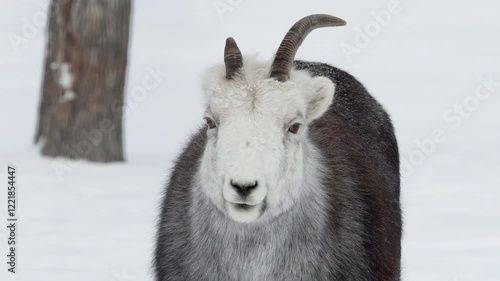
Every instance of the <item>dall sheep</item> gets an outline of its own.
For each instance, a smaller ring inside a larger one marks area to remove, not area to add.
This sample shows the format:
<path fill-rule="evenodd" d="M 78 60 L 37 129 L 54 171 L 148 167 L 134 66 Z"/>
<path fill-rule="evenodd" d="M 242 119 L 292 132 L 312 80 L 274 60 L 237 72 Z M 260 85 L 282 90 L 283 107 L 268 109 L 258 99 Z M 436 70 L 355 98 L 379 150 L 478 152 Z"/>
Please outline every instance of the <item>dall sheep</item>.
<path fill-rule="evenodd" d="M 154 266 L 157 281 L 177 280 L 252 281 L 282 280 L 369 281 L 400 281 L 401 229 L 399 156 L 397 143 L 389 116 L 382 107 L 353 76 L 326 63 L 294 61 L 296 51 L 309 32 L 320 27 L 345 25 L 345 21 L 329 15 L 311 15 L 300 20 L 287 32 L 272 62 L 260 62 L 253 56 L 242 56 L 233 38 L 227 38 L 223 63 L 207 70 L 203 80 L 203 88 L 206 98 L 205 126 L 193 136 L 175 163 L 164 197 L 158 227 Z"/>

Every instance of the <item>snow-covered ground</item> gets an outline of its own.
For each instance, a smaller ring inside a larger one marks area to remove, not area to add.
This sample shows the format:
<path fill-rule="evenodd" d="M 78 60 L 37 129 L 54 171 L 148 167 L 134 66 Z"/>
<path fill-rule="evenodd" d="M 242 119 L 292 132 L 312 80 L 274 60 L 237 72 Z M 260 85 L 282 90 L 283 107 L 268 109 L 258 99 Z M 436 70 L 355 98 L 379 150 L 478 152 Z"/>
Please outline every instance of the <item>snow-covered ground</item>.
<path fill-rule="evenodd" d="M 403 179 L 402 194 L 405 222 L 403 249 L 403 281 L 500 281 L 500 119 L 500 3 L 492 0 L 465 1 L 397 0 L 347 1 L 275 1 L 253 0 L 135 1 L 127 93 L 129 102 L 125 125 L 127 164 L 97 165 L 82 161 L 71 162 L 40 157 L 32 143 L 40 93 L 45 34 L 44 19 L 47 0 L 0 0 L 0 167 L 5 183 L 7 163 L 17 166 L 19 191 L 18 274 L 7 273 L 6 187 L 0 191 L 0 280 L 53 281 L 137 281 L 150 279 L 150 265 L 159 196 L 172 161 L 190 134 L 199 125 L 203 110 L 198 77 L 207 66 L 221 61 L 225 37 L 234 36 L 244 53 L 258 53 L 262 59 L 270 58 L 287 30 L 298 18 L 313 13 L 328 13 L 347 19 L 348 27 L 317 30 L 310 35 L 299 51 L 298 58 L 328 62 L 348 70 L 362 82 L 392 115 L 401 149 Z M 158 85 L 141 98 L 133 94 L 152 70 L 168 73 L 158 79 Z M 56 173 L 53 168 L 60 165 L 68 168 L 64 174 Z M 16 36 L 24 39 L 17 45 L 10 42 Z"/>

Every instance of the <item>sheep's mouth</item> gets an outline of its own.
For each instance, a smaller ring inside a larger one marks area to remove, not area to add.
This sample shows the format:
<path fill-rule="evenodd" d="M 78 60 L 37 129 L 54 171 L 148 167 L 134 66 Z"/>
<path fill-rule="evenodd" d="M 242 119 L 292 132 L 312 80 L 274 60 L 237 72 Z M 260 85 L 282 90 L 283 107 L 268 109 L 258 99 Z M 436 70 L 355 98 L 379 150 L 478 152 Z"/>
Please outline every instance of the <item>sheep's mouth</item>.
<path fill-rule="evenodd" d="M 253 205 L 241 203 L 233 203 L 233 205 L 237 208 L 235 209 L 244 210 L 249 210 L 255 207 L 257 205 Z"/>
<path fill-rule="evenodd" d="M 266 208 L 265 200 L 256 204 L 251 204 L 240 202 L 235 203 L 227 201 L 226 204 L 226 210 L 229 217 L 238 222 L 248 223 L 257 220 L 262 215 Z"/>
<path fill-rule="evenodd" d="M 242 200 L 243 201 L 236 201 L 230 202 L 232 201 L 225 201 L 235 209 L 241 211 L 248 211 L 259 207 L 262 209 L 264 209 L 266 204 L 265 200 L 258 202 L 254 202 Z"/>

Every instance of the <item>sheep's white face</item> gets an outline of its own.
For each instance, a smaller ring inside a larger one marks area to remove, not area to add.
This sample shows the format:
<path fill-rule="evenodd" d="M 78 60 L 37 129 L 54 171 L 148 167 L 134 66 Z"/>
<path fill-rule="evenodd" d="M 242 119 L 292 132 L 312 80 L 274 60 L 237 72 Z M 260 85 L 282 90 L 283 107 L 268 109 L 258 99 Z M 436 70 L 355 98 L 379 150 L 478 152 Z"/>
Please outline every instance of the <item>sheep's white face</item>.
<path fill-rule="evenodd" d="M 217 207 L 222 212 L 232 219 L 239 222 L 251 222 L 263 217 L 274 217 L 292 207 L 294 202 L 301 196 L 305 155 L 303 149 L 304 143 L 307 139 L 307 126 L 313 120 L 321 116 L 329 107 L 333 99 L 334 85 L 329 79 L 322 77 L 313 78 L 303 71 L 292 71 L 289 81 L 283 83 L 269 78 L 269 68 L 265 66 L 247 66 L 245 61 L 245 68 L 233 79 L 225 79 L 224 67 L 215 67 L 206 74 L 204 88 L 207 99 L 207 109 L 205 115 L 207 126 L 207 142 L 200 168 L 201 184 L 203 191 Z"/>

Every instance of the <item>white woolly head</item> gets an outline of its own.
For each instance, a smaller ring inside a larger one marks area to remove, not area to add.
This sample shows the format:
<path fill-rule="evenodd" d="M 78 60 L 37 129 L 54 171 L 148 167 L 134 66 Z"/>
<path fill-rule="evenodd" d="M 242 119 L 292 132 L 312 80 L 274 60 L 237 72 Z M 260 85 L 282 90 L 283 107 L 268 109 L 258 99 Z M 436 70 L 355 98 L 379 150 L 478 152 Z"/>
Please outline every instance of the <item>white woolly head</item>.
<path fill-rule="evenodd" d="M 244 57 L 243 67 L 228 80 L 223 63 L 208 70 L 204 77 L 203 89 L 205 93 L 206 101 L 207 142 L 200 168 L 200 177 L 203 191 L 217 207 L 222 212 L 232 219 L 239 222 L 251 222 L 260 218 L 276 216 L 292 207 L 302 194 L 304 167 L 304 146 L 307 141 L 308 127 L 311 121 L 320 117 L 329 107 L 332 101 L 335 87 L 329 78 L 321 77 L 312 77 L 307 72 L 294 70 L 290 71 L 290 79 L 285 82 L 280 82 L 270 77 L 270 63 L 257 62 L 254 57 Z"/>

